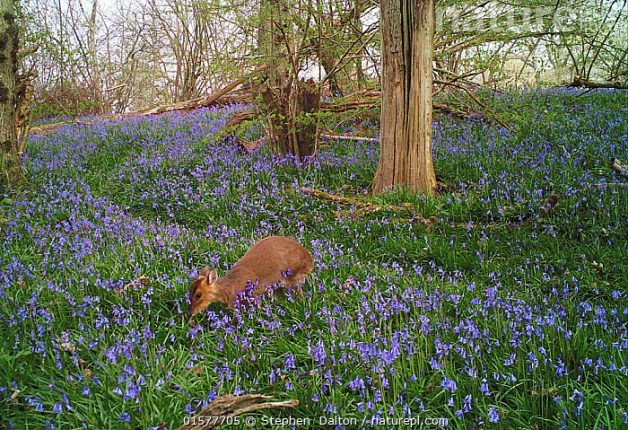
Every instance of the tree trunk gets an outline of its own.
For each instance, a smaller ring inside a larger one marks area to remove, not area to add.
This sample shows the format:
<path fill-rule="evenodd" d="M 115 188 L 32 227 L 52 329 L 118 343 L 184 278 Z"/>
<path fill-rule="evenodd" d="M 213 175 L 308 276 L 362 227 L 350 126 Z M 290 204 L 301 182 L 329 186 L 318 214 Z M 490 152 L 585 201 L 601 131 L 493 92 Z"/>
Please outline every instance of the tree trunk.
<path fill-rule="evenodd" d="M 382 38 L 382 94 L 380 159 L 373 184 L 373 193 L 380 193 L 397 186 L 403 187 L 415 192 L 433 194 L 437 188 L 432 158 L 432 69 L 434 22 L 434 0 L 403 0 L 399 2 L 384 0 L 381 2 L 380 23 Z"/>
<path fill-rule="evenodd" d="M 0 194 L 5 188 L 17 184 L 23 177 L 22 171 L 18 155 L 16 128 L 16 88 L 17 66 L 18 36 L 18 30 L 16 22 L 15 0 L 0 0 Z"/>
<path fill-rule="evenodd" d="M 336 63 L 336 59 L 334 55 L 329 52 L 329 48 L 322 42 L 318 42 L 324 44 L 320 46 L 320 52 L 319 59 L 327 75 L 328 74 L 333 71 Z M 329 78 L 330 91 L 333 96 L 342 96 L 343 94 L 339 85 L 335 73 L 335 75 Z"/>
<path fill-rule="evenodd" d="M 91 80 L 92 100 L 98 104 L 98 113 L 103 113 L 104 109 L 104 103 L 102 91 L 102 81 L 97 56 L 96 24 L 98 12 L 98 0 L 93 0 L 91 14 L 88 27 L 88 44 L 89 52 L 88 56 L 89 72 Z"/>
<path fill-rule="evenodd" d="M 263 85 L 261 90 L 262 98 L 270 113 L 270 137 L 271 145 L 282 154 L 293 154 L 300 160 L 307 156 L 311 156 L 315 152 L 316 132 L 316 123 L 313 114 L 319 110 L 320 104 L 320 98 L 317 85 L 312 79 L 306 80 L 300 79 L 296 82 L 286 77 L 287 84 L 272 88 L 267 84 Z"/>
<path fill-rule="evenodd" d="M 363 68 L 363 64 L 365 48 L 361 46 L 355 54 L 355 61 L 357 88 L 358 91 L 363 90 L 366 86 L 366 77 Z M 361 0 L 357 0 L 354 2 L 353 17 L 353 35 L 356 40 L 361 36 L 363 28 L 361 18 L 364 5 Z"/>
<path fill-rule="evenodd" d="M 300 80 L 297 86 L 297 99 L 295 109 L 295 130 L 295 141 L 292 145 L 298 147 L 298 153 L 300 157 L 304 157 L 313 155 L 316 148 L 317 132 L 316 120 L 312 114 L 316 113 L 320 107 L 320 97 L 318 85 L 311 79 L 306 80 Z"/>
<path fill-rule="evenodd" d="M 269 115 L 270 141 L 273 148 L 282 154 L 293 154 L 300 160 L 314 153 L 316 141 L 316 126 L 314 114 L 319 109 L 320 99 L 318 87 L 311 79 L 306 81 L 298 77 L 299 69 L 298 65 L 302 54 L 298 36 L 290 23 L 289 7 L 285 0 L 265 0 L 261 15 L 270 17 L 269 22 L 263 22 L 258 34 L 260 49 L 267 63 L 267 81 L 258 88 L 264 105 L 259 110 Z"/>

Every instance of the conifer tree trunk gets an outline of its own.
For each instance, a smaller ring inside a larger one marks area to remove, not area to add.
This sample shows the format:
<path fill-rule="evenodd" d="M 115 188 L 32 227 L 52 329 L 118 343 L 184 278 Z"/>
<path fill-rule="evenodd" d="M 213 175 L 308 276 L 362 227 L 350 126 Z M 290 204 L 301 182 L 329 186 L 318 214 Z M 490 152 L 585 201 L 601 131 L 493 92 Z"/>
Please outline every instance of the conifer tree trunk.
<path fill-rule="evenodd" d="M 381 0 L 380 24 L 382 43 L 382 99 L 380 143 L 381 151 L 378 167 L 373 184 L 373 192 L 380 193 L 397 186 L 404 187 L 414 192 L 433 194 L 436 188 L 436 182 L 432 158 L 432 71 L 434 20 L 434 0 Z"/>
<path fill-rule="evenodd" d="M 17 66 L 18 32 L 16 21 L 16 7 L 15 0 L 0 0 L 0 193 L 6 188 L 16 184 L 23 178 L 18 152 L 16 129 L 16 86 Z"/>

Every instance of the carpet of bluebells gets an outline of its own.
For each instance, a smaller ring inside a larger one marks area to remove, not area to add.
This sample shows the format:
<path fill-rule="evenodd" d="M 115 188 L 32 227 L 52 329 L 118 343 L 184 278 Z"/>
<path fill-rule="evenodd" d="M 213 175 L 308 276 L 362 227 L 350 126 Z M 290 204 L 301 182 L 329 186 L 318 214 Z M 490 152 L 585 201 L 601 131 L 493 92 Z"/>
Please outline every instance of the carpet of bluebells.
<path fill-rule="evenodd" d="M 242 106 L 122 120 L 91 119 L 30 138 L 25 161 L 28 184 L 0 198 L 0 428 L 175 428 L 221 394 L 259 393 L 301 402 L 295 410 L 263 412 L 273 417 L 334 417 L 447 418 L 449 428 L 586 428 L 615 429 L 628 425 L 627 331 L 628 191 L 625 178 L 610 169 L 610 158 L 628 159 L 628 115 L 625 92 L 551 91 L 493 95 L 490 102 L 514 127 L 513 131 L 479 120 L 436 117 L 434 133 L 435 170 L 442 187 L 436 198 L 417 197 L 401 190 L 377 197 L 368 194 L 378 155 L 377 143 L 356 141 L 322 142 L 314 158 L 302 162 L 261 149 L 246 153 L 222 130 L 229 115 Z M 273 234 L 293 236 L 311 250 L 317 265 L 304 286 L 302 300 L 291 293 L 269 295 L 233 314 L 213 306 L 190 321 L 185 316 L 188 282 L 204 264 L 223 274 L 258 239 Z M 299 191 L 305 186 L 381 204 L 411 203 L 415 212 L 363 210 L 318 199 Z M 336 133 L 377 135 L 378 123 L 348 118 L 331 125 Z M 414 214 L 439 219 L 429 226 Z"/>

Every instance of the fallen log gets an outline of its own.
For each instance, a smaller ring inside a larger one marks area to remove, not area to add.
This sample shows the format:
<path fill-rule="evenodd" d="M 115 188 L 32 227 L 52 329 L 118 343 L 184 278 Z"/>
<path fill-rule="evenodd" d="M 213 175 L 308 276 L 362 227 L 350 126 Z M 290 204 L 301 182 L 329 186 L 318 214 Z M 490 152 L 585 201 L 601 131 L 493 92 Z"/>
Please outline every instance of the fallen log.
<path fill-rule="evenodd" d="M 344 97 L 338 101 L 330 102 L 322 102 L 320 105 L 320 111 L 326 113 L 340 113 L 356 109 L 374 108 L 380 105 L 380 99 L 377 91 L 370 91 L 364 94 L 365 100 L 356 100 L 351 96 Z M 227 122 L 225 129 L 227 131 L 245 121 L 256 119 L 260 114 L 252 109 L 233 114 Z M 473 112 L 466 112 L 446 103 L 434 103 L 433 106 L 437 112 L 448 114 L 461 118 L 467 118 L 471 116 Z"/>
<path fill-rule="evenodd" d="M 403 211 L 412 212 L 413 216 L 408 220 L 411 222 L 419 222 L 425 226 L 429 226 L 434 223 L 441 220 L 434 216 L 426 218 L 421 214 L 416 214 L 414 205 L 410 203 L 403 203 L 396 205 L 379 205 L 370 203 L 347 197 L 331 194 L 318 190 L 307 188 L 300 188 L 300 192 L 325 200 L 337 203 L 351 205 L 358 207 L 356 211 L 350 213 L 345 211 L 336 211 L 334 216 L 338 219 L 348 216 L 355 218 L 370 212 L 389 211 Z"/>
<path fill-rule="evenodd" d="M 624 90 L 628 89 L 628 85 L 619 83 L 605 82 L 596 82 L 584 79 L 578 76 L 576 76 L 573 81 L 573 82 L 566 86 L 571 87 L 577 87 L 593 89 L 617 89 Z"/>
<path fill-rule="evenodd" d="M 345 102 L 346 103 L 327 102 L 321 103 L 321 111 L 329 113 L 340 113 L 345 112 L 351 110 L 363 108 L 373 108 L 379 106 L 379 100 L 376 101 L 367 99 L 368 100 Z"/>
<path fill-rule="evenodd" d="M 175 111 L 190 110 L 205 107 L 214 106 L 218 101 L 223 100 L 227 95 L 239 88 L 243 90 L 241 94 L 236 94 L 234 99 L 230 100 L 230 103 L 236 102 L 251 101 L 251 96 L 254 92 L 251 88 L 245 85 L 245 84 L 266 71 L 269 67 L 265 65 L 258 68 L 254 71 L 246 76 L 230 83 L 221 89 L 204 97 L 194 99 L 168 105 L 165 105 L 137 112 L 133 115 L 145 115 L 158 114 L 166 112 Z"/>
<path fill-rule="evenodd" d="M 138 116 L 154 115 L 176 111 L 189 111 L 200 108 L 238 103 L 247 103 L 252 100 L 251 96 L 253 92 L 250 86 L 245 84 L 257 75 L 264 72 L 267 68 L 267 65 L 259 68 L 254 72 L 242 78 L 228 84 L 219 90 L 206 96 L 185 101 L 155 107 L 118 115 L 106 114 L 101 115 L 102 118 L 130 118 Z M 76 124 L 79 120 L 75 121 L 63 121 L 32 128 L 30 133 L 39 134 L 51 132 L 63 125 L 70 124 Z"/>
<path fill-rule="evenodd" d="M 225 130 L 229 130 L 229 129 L 233 128 L 246 121 L 253 120 L 258 117 L 258 113 L 254 110 L 245 110 L 247 111 L 238 112 L 231 115 L 227 122 L 225 126 Z"/>
<path fill-rule="evenodd" d="M 248 95 L 238 94 L 229 95 L 225 94 L 219 97 L 215 97 L 211 101 L 210 96 L 200 99 L 196 99 L 184 102 L 169 105 L 165 105 L 154 108 L 123 114 L 113 115 L 115 114 L 101 114 L 98 118 L 111 119 L 119 119 L 130 118 L 138 116 L 155 115 L 170 112 L 180 111 L 183 112 L 205 107 L 220 106 L 238 103 L 248 103 Z M 29 130 L 31 135 L 36 135 L 50 133 L 65 125 L 76 125 L 80 124 L 89 125 L 93 124 L 79 120 L 69 121 L 61 121 L 53 123 L 44 124 L 40 126 L 33 127 Z"/>
<path fill-rule="evenodd" d="M 381 94 L 377 91 L 369 91 L 360 98 L 355 98 L 351 96 L 344 97 L 333 102 L 325 102 L 321 103 L 321 111 L 329 113 L 342 113 L 350 110 L 372 108 L 380 106 L 381 102 Z M 433 103 L 433 108 L 437 113 L 448 114 L 461 118 L 469 118 L 474 112 L 462 110 L 448 103 L 437 103 Z"/>
<path fill-rule="evenodd" d="M 401 211 L 414 211 L 414 205 L 407 203 L 402 203 L 398 205 L 378 205 L 371 203 L 365 202 L 349 197 L 340 196 L 309 188 L 301 188 L 298 190 L 304 194 L 310 195 L 325 200 L 337 203 L 353 205 L 369 211 L 380 211 L 384 210 Z"/>
<path fill-rule="evenodd" d="M 222 425 L 228 425 L 231 427 L 235 424 L 234 417 L 244 414 L 262 410 L 288 408 L 294 408 L 299 405 L 299 400 L 292 400 L 272 402 L 268 401 L 273 397 L 259 394 L 251 394 L 239 396 L 227 395 L 216 398 L 205 408 L 199 413 L 186 419 L 184 424 L 177 429 L 180 430 L 201 430 L 212 429 Z"/>
<path fill-rule="evenodd" d="M 239 87 L 245 83 L 247 79 L 243 78 L 233 82 L 221 89 L 205 97 L 189 100 L 168 105 L 164 105 L 153 108 L 143 110 L 135 113 L 136 116 L 148 115 L 152 115 L 175 111 L 189 110 L 212 106 L 214 104 L 225 95 Z"/>
<path fill-rule="evenodd" d="M 407 211 L 414 214 L 409 218 L 395 218 L 394 222 L 400 222 L 419 223 L 427 227 L 435 223 L 443 223 L 448 225 L 453 228 L 461 228 L 465 229 L 493 227 L 516 226 L 520 226 L 527 222 L 533 222 L 534 216 L 529 216 L 517 222 L 513 222 L 503 223 L 499 222 L 483 223 L 476 220 L 464 222 L 449 222 L 442 218 L 431 216 L 427 218 L 420 214 L 414 213 L 415 208 L 411 203 L 403 203 L 396 205 L 379 205 L 361 201 L 353 198 L 331 194 L 322 191 L 309 188 L 300 188 L 299 191 L 304 194 L 311 195 L 317 198 L 336 203 L 356 206 L 358 209 L 354 211 L 349 211 L 343 210 L 334 212 L 336 219 L 340 219 L 348 217 L 352 218 L 356 218 L 372 212 L 385 211 Z M 544 204 L 537 213 L 538 218 L 544 218 L 550 214 L 555 208 L 559 201 L 559 194 L 552 192 Z"/>
<path fill-rule="evenodd" d="M 238 103 L 251 103 L 253 90 L 245 84 L 252 76 L 247 77 L 234 81 L 223 88 L 207 96 L 185 101 L 118 115 L 104 114 L 99 117 L 112 119 L 119 118 L 130 118 L 138 116 L 155 115 L 177 111 L 189 111 L 200 108 Z M 373 108 L 379 106 L 381 102 L 381 92 L 373 90 L 369 90 L 349 95 L 332 102 L 320 102 L 320 111 L 328 113 L 339 113 L 362 108 Z M 462 118 L 467 118 L 474 113 L 470 111 L 465 111 L 446 103 L 433 103 L 433 107 L 436 112 L 448 114 Z M 254 120 L 260 114 L 252 110 L 236 113 L 227 121 L 226 130 L 248 120 Z M 75 121 L 63 121 L 31 128 L 31 133 L 36 135 L 51 132 L 64 125 L 77 124 L 80 120 Z M 261 73 L 265 68 L 260 68 L 255 73 Z"/>
<path fill-rule="evenodd" d="M 349 140 L 358 141 L 375 142 L 379 142 L 379 139 L 377 138 L 363 137 L 357 136 L 335 135 L 323 134 L 319 137 L 334 140 Z"/>

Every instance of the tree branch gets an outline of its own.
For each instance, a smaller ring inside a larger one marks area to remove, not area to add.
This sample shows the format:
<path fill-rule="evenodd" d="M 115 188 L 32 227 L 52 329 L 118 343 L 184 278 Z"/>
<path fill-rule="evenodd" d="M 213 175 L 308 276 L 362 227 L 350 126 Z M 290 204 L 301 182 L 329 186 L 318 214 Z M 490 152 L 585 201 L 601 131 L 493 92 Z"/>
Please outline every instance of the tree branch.
<path fill-rule="evenodd" d="M 201 430 L 212 429 L 224 424 L 225 426 L 233 423 L 226 418 L 232 417 L 236 417 L 243 414 L 262 410 L 286 408 L 294 408 L 299 405 L 299 400 L 291 400 L 275 402 L 267 402 L 273 397 L 259 394 L 252 394 L 240 396 L 225 395 L 215 399 L 204 409 L 198 414 L 190 418 L 187 424 L 178 427 L 178 430 Z"/>

